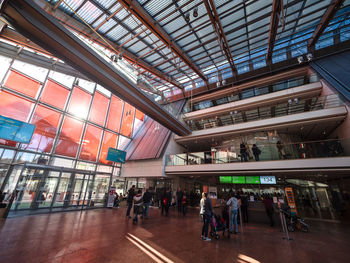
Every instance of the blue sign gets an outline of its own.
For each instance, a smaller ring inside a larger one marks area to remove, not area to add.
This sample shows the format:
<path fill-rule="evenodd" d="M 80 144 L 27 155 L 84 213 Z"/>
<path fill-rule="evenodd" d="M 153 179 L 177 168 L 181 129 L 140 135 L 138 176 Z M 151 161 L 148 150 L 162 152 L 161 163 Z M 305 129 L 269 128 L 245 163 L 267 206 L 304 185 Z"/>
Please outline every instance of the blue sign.
<path fill-rule="evenodd" d="M 5 117 L 0 115 L 0 138 L 4 139 L 18 142 L 23 143 L 29 143 L 31 139 L 35 129 L 35 125 L 27 123 L 17 120 Z"/>
<path fill-rule="evenodd" d="M 126 156 L 126 152 L 113 148 L 109 147 L 111 148 L 108 149 L 107 160 L 115 162 L 124 163 L 125 163 Z"/>

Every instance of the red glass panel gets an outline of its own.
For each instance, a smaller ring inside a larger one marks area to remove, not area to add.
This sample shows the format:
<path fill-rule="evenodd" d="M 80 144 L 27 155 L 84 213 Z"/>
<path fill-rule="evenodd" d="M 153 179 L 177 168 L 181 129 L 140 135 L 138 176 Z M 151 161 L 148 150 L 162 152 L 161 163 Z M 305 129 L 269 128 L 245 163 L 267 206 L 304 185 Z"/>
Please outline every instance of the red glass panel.
<path fill-rule="evenodd" d="M 117 148 L 116 147 L 118 139 L 118 135 L 115 134 L 107 131 L 105 131 L 104 135 L 103 142 L 99 159 L 101 163 L 107 164 L 111 164 L 112 162 L 106 160 L 108 152 L 109 147 Z"/>
<path fill-rule="evenodd" d="M 133 119 L 134 121 L 135 108 L 129 104 L 127 103 L 125 103 L 124 111 L 123 116 L 122 125 L 120 133 L 126 136 L 131 137 L 132 131 Z"/>
<path fill-rule="evenodd" d="M 79 144 L 83 128 L 83 122 L 77 120 L 73 118 L 66 116 L 63 124 L 61 132 L 59 137 L 57 146 L 55 152 L 57 154 L 58 154 L 71 157 L 75 157 L 76 155 Z"/>
<path fill-rule="evenodd" d="M 136 109 L 136 111 L 135 118 L 136 118 L 141 121 L 144 121 L 144 115 L 145 117 L 144 113 Z"/>
<path fill-rule="evenodd" d="M 119 132 L 120 127 L 120 123 L 123 110 L 123 106 L 124 102 L 120 99 L 114 96 L 112 96 L 111 101 L 107 123 L 107 128 L 108 128 L 114 131 Z"/>
<path fill-rule="evenodd" d="M 86 118 L 88 114 L 91 99 L 91 95 L 88 93 L 77 87 L 74 87 L 69 104 L 68 111 L 78 117 L 82 118 Z"/>
<path fill-rule="evenodd" d="M 80 155 L 80 159 L 92 161 L 96 162 L 98 150 L 101 139 L 102 131 L 102 129 L 96 127 L 91 125 L 87 125 L 87 126 L 82 144 L 82 149 Z"/>
<path fill-rule="evenodd" d="M 31 97 L 35 98 L 41 86 L 41 83 L 34 80 L 17 72 L 11 70 L 6 81 L 4 85 L 6 87 L 17 91 L 27 95 Z"/>
<path fill-rule="evenodd" d="M 58 108 L 63 109 L 67 100 L 68 95 L 70 91 L 62 86 L 51 80 L 48 80 L 42 93 L 41 98 L 40 100 L 54 106 Z"/>
<path fill-rule="evenodd" d="M 55 111 L 43 106 L 39 105 L 36 109 L 31 123 L 37 125 L 32 138 L 28 145 L 23 145 L 22 148 L 30 150 L 35 150 L 45 152 L 50 152 L 53 144 L 61 116 L 60 112 Z"/>
<path fill-rule="evenodd" d="M 109 99 L 100 93 L 98 92 L 96 92 L 93 99 L 92 108 L 89 120 L 96 123 L 100 125 L 104 125 L 107 111 L 108 107 Z"/>
<path fill-rule="evenodd" d="M 28 118 L 30 114 L 33 103 L 25 99 L 15 95 L 9 93 L 3 90 L 0 90 L 0 115 L 1 115 L 18 120 L 25 122 L 27 122 Z"/>

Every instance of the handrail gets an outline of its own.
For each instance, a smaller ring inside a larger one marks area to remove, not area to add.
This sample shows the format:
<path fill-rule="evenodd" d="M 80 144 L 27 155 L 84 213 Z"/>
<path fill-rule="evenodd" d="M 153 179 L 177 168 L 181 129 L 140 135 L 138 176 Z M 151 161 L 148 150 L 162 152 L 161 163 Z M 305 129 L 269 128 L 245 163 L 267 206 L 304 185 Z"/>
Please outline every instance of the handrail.
<path fill-rule="evenodd" d="M 213 164 L 240 162 L 265 161 L 301 159 L 324 158 L 346 156 L 350 156 L 350 152 L 343 148 L 343 145 L 349 144 L 350 138 L 344 138 L 342 139 L 330 139 L 314 141 L 307 141 L 284 143 L 282 141 L 279 145 L 277 141 L 260 143 L 256 142 L 259 151 L 252 150 L 253 143 L 245 143 L 245 147 L 241 146 L 241 142 L 237 142 L 229 146 L 223 147 L 212 148 L 211 151 L 203 152 L 198 152 L 169 155 L 166 156 L 166 165 L 170 166 L 179 165 Z"/>

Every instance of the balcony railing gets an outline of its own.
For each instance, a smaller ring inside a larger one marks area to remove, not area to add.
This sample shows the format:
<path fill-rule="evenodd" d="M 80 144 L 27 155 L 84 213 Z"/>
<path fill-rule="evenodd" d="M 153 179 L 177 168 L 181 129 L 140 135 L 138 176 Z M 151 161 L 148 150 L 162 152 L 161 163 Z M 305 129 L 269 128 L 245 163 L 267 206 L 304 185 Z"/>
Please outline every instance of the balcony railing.
<path fill-rule="evenodd" d="M 224 104 L 249 98 L 279 91 L 316 82 L 320 80 L 317 74 L 313 74 L 308 76 L 303 76 L 290 79 L 259 87 L 254 87 L 245 89 L 235 94 L 231 94 L 227 96 L 211 100 L 207 100 L 191 104 L 190 100 L 184 108 L 183 113 L 187 113 L 204 109 Z"/>
<path fill-rule="evenodd" d="M 206 152 L 200 152 L 169 155 L 166 156 L 166 165 L 170 166 L 179 165 L 217 164 L 240 162 L 251 162 L 264 161 L 283 160 L 298 159 L 321 158 L 333 157 L 350 156 L 350 152 L 344 150 L 343 145 L 349 145 L 350 139 L 333 139 L 331 140 L 314 141 L 283 144 L 277 144 L 277 142 L 256 144 L 259 150 L 259 151 L 252 150 L 252 144 L 245 144 L 245 147 L 240 146 L 236 147 L 232 146 L 226 149 L 214 148 L 210 151 Z M 260 152 L 257 157 L 253 152 Z"/>
<path fill-rule="evenodd" d="M 338 95 L 329 95 L 327 96 L 302 99 L 292 98 L 283 103 L 260 107 L 253 109 L 239 112 L 234 110 L 230 111 L 229 113 L 218 116 L 205 119 L 201 119 L 186 121 L 192 131 L 237 124 L 239 123 L 248 122 L 265 119 L 284 116 L 329 108 L 339 107 L 343 105 L 342 101 Z"/>

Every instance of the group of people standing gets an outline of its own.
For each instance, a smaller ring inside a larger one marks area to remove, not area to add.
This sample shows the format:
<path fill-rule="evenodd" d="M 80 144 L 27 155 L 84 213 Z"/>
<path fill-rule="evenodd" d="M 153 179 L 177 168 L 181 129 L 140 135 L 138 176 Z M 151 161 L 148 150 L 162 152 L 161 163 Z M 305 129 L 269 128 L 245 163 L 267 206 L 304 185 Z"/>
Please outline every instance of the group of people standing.
<path fill-rule="evenodd" d="M 245 143 L 242 142 L 240 145 L 240 150 L 241 162 L 247 162 L 249 157 L 248 152 L 248 148 Z M 256 144 L 253 144 L 252 149 L 253 154 L 256 161 L 259 161 L 259 157 L 261 153 L 261 151 Z"/>
<path fill-rule="evenodd" d="M 143 218 L 148 219 L 149 217 L 149 207 L 152 200 L 152 195 L 149 191 L 149 189 L 146 189 L 146 191 L 142 196 L 142 192 L 140 188 L 136 193 L 135 190 L 135 185 L 134 185 L 129 189 L 128 193 L 127 202 L 127 208 L 126 217 L 130 219 L 131 218 L 130 213 L 133 206 L 134 206 L 134 216 L 133 223 L 136 224 L 138 220 L 138 216 L 141 215 L 142 220 Z"/>

